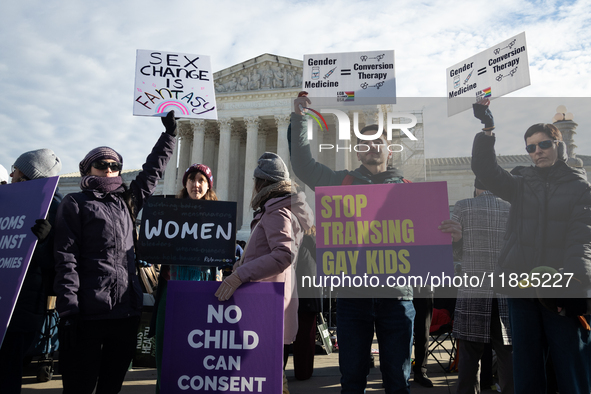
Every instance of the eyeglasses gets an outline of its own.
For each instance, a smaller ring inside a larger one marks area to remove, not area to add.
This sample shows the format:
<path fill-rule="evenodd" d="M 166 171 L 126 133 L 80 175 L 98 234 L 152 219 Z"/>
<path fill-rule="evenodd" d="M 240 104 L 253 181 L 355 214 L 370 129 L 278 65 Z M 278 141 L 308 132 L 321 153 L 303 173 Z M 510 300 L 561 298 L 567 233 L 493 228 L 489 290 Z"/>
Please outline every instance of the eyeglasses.
<path fill-rule="evenodd" d="M 537 150 L 536 149 L 538 145 L 541 149 L 550 149 L 555 141 L 551 140 L 544 140 L 537 144 L 531 144 L 526 146 L 526 151 L 529 153 L 533 153 Z"/>
<path fill-rule="evenodd" d="M 121 171 L 122 167 L 122 164 L 118 162 L 97 161 L 96 161 L 91 164 L 91 166 L 99 170 L 105 170 L 109 168 L 114 172 Z"/>

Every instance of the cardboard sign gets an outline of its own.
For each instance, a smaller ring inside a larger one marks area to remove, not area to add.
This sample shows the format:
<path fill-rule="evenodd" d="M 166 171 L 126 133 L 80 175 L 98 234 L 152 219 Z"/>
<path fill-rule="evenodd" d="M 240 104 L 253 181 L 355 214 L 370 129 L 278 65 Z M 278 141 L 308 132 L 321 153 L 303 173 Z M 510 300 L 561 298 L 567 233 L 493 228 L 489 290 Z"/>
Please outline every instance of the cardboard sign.
<path fill-rule="evenodd" d="M 49 209 L 58 181 L 60 177 L 52 177 L 0 186 L 0 345 L 4 337 L 12 314 L 34 250 L 37 243 L 37 239 L 31 230 L 37 219 L 45 218 Z"/>
<path fill-rule="evenodd" d="M 442 221 L 449 219 L 449 212 L 446 182 L 430 182 L 427 183 L 344 186 L 316 187 L 317 256 L 318 276 L 334 276 L 361 277 L 365 275 L 381 277 L 394 276 L 420 276 L 424 278 L 431 274 L 445 272 L 453 276 L 453 261 L 450 234 L 439 232 L 438 227 Z"/>
<path fill-rule="evenodd" d="M 374 51 L 305 55 L 303 67 L 303 90 L 309 92 L 309 97 L 327 98 L 318 104 L 324 105 L 341 106 L 365 104 L 391 104 L 396 103 L 396 86 L 393 49 L 383 51 Z"/>
<path fill-rule="evenodd" d="M 215 282 L 169 281 L 168 287 L 161 387 L 163 393 L 209 392 L 280 393 L 282 389 L 283 315 L 283 301 L 284 283 L 245 283 L 239 287 L 229 301 L 219 302 L 214 295 L 220 284 Z"/>
<path fill-rule="evenodd" d="M 137 50 L 133 115 L 146 116 L 162 116 L 171 110 L 175 110 L 175 117 L 186 118 L 217 119 L 217 113 L 213 77 L 209 56 L 170 52 L 143 50 Z"/>
<path fill-rule="evenodd" d="M 529 67 L 525 37 L 525 31 L 474 56 L 446 69 L 448 108 L 448 117 L 471 108 L 473 103 L 484 98 L 496 98 L 524 87 L 530 85 Z"/>
<path fill-rule="evenodd" d="M 151 263 L 205 266 L 209 267 L 222 265 L 235 262 L 236 216 L 236 202 L 165 198 L 152 196 L 143 206 L 142 221 L 139 238 L 139 254 L 141 259 Z"/>

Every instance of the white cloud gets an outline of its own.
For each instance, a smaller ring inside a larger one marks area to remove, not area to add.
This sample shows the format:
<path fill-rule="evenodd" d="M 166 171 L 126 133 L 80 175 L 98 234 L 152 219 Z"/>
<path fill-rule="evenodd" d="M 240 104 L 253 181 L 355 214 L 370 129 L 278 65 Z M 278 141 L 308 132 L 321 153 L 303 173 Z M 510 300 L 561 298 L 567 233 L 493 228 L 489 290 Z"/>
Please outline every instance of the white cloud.
<path fill-rule="evenodd" d="M 52 2 L 26 0 L 4 4 L 0 20 L 3 30 L 0 46 L 0 135 L 4 138 L 0 148 L 0 163 L 8 168 L 22 151 L 50 147 L 62 158 L 65 172 L 77 171 L 77 162 L 91 149 L 100 145 L 109 145 L 123 153 L 127 168 L 139 168 L 162 128 L 158 120 L 131 116 L 135 57 L 136 49 L 157 49 L 211 55 L 213 70 L 219 70 L 265 53 L 301 59 L 305 53 L 340 52 L 373 49 L 395 49 L 398 92 L 400 96 L 444 97 L 445 91 L 445 68 L 525 30 L 527 38 L 532 85 L 510 95 L 516 97 L 586 97 L 590 88 L 590 1 L 499 1 L 483 4 L 459 1 L 306 1 L 297 3 L 285 1 L 221 1 L 210 3 L 189 0 L 157 1 Z M 426 124 L 427 156 L 466 156 L 470 154 L 470 144 L 451 143 Z M 522 117 L 499 105 L 495 109 L 498 120 Z M 577 136 L 580 153 L 588 153 L 589 139 L 582 132 Z M 509 143 L 498 147 L 510 153 L 523 149 Z M 477 122 L 466 112 L 456 116 L 463 122 Z M 590 128 L 575 111 L 580 131 Z M 543 113 L 536 118 L 548 121 L 554 113 Z M 589 107 L 586 99 L 580 112 Z M 432 151 L 431 146 L 447 148 Z"/>

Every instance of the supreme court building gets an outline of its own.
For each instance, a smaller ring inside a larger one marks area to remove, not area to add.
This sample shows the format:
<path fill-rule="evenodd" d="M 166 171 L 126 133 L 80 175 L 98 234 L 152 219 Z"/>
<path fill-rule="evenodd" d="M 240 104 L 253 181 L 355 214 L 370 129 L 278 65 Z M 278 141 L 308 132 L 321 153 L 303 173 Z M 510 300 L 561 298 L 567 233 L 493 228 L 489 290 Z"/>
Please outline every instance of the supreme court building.
<path fill-rule="evenodd" d="M 302 87 L 303 61 L 269 54 L 265 54 L 214 73 L 218 120 L 178 120 L 177 144 L 162 181 L 154 194 L 175 195 L 180 190 L 184 170 L 194 163 L 207 164 L 213 171 L 215 189 L 220 200 L 237 201 L 237 221 L 238 239 L 247 239 L 250 232 L 249 225 L 252 218 L 252 211 L 249 207 L 254 183 L 253 174 L 258 158 L 264 151 L 276 152 L 289 165 L 287 133 L 293 101 Z M 410 111 L 417 121 L 411 132 L 419 138 L 417 142 L 411 141 L 401 133 L 395 134 L 392 142 L 405 148 L 398 154 L 394 154 L 392 165 L 403 169 L 405 177 L 414 182 L 435 181 L 447 181 L 450 208 L 459 200 L 472 197 L 474 177 L 470 167 L 470 157 L 424 159 L 424 129 L 422 111 Z M 353 169 L 359 166 L 354 150 L 336 153 L 336 149 L 324 151 L 318 156 L 318 144 L 338 144 L 333 116 L 326 116 L 330 132 L 319 133 L 314 125 L 314 138 L 310 141 L 313 155 L 318 161 L 336 169 Z M 577 124 L 569 120 L 554 123 L 562 132 L 570 154 L 569 165 L 591 169 L 591 156 L 575 156 L 573 136 Z M 366 124 L 377 123 L 378 115 L 388 113 L 389 106 L 375 106 L 375 110 L 359 109 L 358 120 L 360 130 Z M 529 155 L 498 156 L 499 165 L 509 170 L 519 165 L 530 166 L 531 162 Z M 61 175 L 59 184 L 62 194 L 79 191 L 79 173 Z M 140 170 L 123 170 L 122 175 L 125 182 L 132 181 Z M 314 207 L 314 194 L 309 188 L 306 192 L 309 204 Z M 353 109 L 348 114 L 353 125 Z"/>

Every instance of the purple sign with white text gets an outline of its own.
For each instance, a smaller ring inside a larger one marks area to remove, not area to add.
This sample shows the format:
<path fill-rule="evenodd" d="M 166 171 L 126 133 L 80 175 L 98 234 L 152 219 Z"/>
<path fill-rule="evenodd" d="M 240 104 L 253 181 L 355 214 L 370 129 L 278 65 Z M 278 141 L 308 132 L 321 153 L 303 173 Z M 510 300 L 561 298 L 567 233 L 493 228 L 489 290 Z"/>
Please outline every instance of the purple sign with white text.
<path fill-rule="evenodd" d="M 316 204 L 318 275 L 323 276 L 373 276 L 380 277 L 420 276 L 427 279 L 431 273 L 444 273 L 453 276 L 453 265 L 451 239 L 450 235 L 441 232 L 438 228 L 442 221 L 449 219 L 449 210 L 447 194 L 447 186 L 445 182 L 430 182 L 426 183 L 414 183 L 363 185 L 320 187 L 315 188 Z"/>
<path fill-rule="evenodd" d="M 267 282 L 245 283 L 239 287 L 229 301 L 219 302 L 214 295 L 221 282 L 171 281 L 168 284 L 161 390 L 165 393 L 209 392 L 278 393 L 282 391 L 283 339 L 283 304 L 284 284 Z"/>
<path fill-rule="evenodd" d="M 55 191 L 59 177 L 52 177 L 0 186 L 0 345 L 4 337 L 36 244 L 37 239 L 30 229 L 35 224 L 35 220 L 45 218 Z"/>

